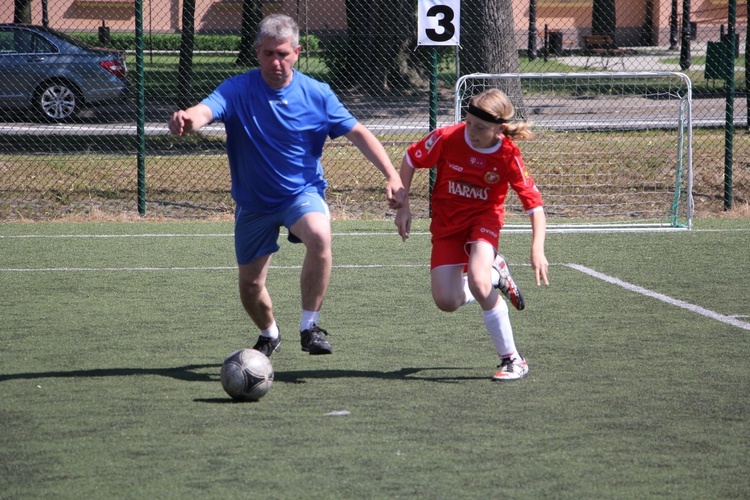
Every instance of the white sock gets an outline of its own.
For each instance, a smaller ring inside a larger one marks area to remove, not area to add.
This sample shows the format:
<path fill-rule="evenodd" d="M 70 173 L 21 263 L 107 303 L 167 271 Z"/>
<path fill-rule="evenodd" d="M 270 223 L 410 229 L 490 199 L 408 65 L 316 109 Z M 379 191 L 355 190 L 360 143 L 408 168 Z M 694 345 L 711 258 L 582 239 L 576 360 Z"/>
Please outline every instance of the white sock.
<path fill-rule="evenodd" d="M 513 331 L 510 323 L 509 316 L 508 307 L 504 300 L 499 300 L 497 308 L 487 311 L 483 311 L 483 317 L 486 328 L 492 339 L 498 354 L 501 358 L 506 357 L 511 357 L 517 354 L 516 347 L 514 342 Z"/>
<path fill-rule="evenodd" d="M 469 288 L 468 283 L 468 277 L 463 275 L 462 280 L 462 285 L 464 293 L 465 298 L 462 306 L 475 302 L 476 300 Z"/>
<path fill-rule="evenodd" d="M 279 336 L 279 330 L 276 322 L 274 321 L 271 326 L 267 329 L 261 331 L 260 335 L 264 337 L 267 337 L 273 339 L 277 339 Z"/>
<path fill-rule="evenodd" d="M 300 332 L 311 328 L 313 324 L 317 324 L 319 315 L 319 311 L 311 311 L 303 310 L 301 319 L 300 328 Z"/>

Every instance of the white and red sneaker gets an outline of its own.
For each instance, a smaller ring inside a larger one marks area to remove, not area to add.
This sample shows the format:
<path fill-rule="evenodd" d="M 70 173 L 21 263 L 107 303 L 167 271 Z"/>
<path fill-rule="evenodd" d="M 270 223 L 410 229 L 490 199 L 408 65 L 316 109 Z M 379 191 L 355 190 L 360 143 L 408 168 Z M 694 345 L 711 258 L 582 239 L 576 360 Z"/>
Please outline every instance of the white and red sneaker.
<path fill-rule="evenodd" d="M 510 273 L 508 265 L 505 259 L 501 254 L 497 254 L 492 267 L 498 271 L 500 277 L 498 283 L 495 287 L 506 297 L 516 309 L 521 310 L 525 309 L 525 303 L 523 295 L 521 291 L 514 281 Z"/>
<path fill-rule="evenodd" d="M 492 378 L 498 381 L 505 381 L 518 380 L 527 376 L 529 370 L 527 362 L 520 354 L 517 354 L 513 357 L 502 358 L 501 363 L 498 367 L 499 369 Z"/>

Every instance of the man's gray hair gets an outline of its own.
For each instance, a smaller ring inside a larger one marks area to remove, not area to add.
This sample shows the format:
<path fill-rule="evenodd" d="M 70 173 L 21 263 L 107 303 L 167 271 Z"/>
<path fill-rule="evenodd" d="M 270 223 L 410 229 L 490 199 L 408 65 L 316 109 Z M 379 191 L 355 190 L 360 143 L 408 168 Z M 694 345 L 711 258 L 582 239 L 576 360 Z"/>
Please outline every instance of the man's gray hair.
<path fill-rule="evenodd" d="M 296 48 L 299 44 L 299 25 L 290 17 L 283 14 L 272 14 L 265 17 L 260 23 L 256 40 L 256 46 L 262 45 L 262 38 L 269 38 L 275 40 L 283 40 L 290 39 L 292 47 Z"/>

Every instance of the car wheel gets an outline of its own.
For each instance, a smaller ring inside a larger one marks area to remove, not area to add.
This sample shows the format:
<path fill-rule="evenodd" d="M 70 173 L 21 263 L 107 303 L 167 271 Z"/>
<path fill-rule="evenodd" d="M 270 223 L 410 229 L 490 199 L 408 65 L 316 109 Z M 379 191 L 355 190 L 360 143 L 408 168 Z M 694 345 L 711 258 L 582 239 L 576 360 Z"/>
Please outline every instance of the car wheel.
<path fill-rule="evenodd" d="M 42 85 L 36 94 L 35 103 L 38 111 L 43 119 L 49 121 L 64 121 L 73 117 L 77 114 L 81 107 L 82 103 L 77 90 L 71 85 L 65 82 L 59 81 L 53 81 Z"/>

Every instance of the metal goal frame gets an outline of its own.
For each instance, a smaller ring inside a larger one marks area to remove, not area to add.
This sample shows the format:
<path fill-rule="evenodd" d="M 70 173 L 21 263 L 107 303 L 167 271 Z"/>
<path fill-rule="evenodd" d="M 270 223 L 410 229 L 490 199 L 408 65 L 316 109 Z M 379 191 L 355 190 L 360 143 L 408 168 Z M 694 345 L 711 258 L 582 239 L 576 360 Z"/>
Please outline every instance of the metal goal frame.
<path fill-rule="evenodd" d="M 610 193 L 612 214 L 598 213 L 584 205 L 577 216 L 564 215 L 576 211 L 566 204 L 566 209 L 548 206 L 548 230 L 555 232 L 596 231 L 674 231 L 691 229 L 694 209 L 693 196 L 692 145 L 692 82 L 686 74 L 675 72 L 592 72 L 588 73 L 518 73 L 496 74 L 475 73 L 460 77 L 455 84 L 454 101 L 454 124 L 462 121 L 470 98 L 486 88 L 499 88 L 509 95 L 517 110 L 522 110 L 525 118 L 533 122 L 533 130 L 543 136 L 589 134 L 597 137 L 600 142 L 608 143 L 607 137 L 648 137 L 652 131 L 666 142 L 660 148 L 666 148 L 659 159 L 659 152 L 654 154 L 657 169 L 670 168 L 674 178 L 651 179 L 649 186 L 639 187 L 640 175 L 632 175 L 633 187 L 622 186 L 623 193 Z M 536 154 L 527 155 L 527 144 L 533 141 L 517 141 L 532 176 L 538 184 L 547 205 L 544 181 L 536 174 L 546 166 L 535 164 Z M 642 215 L 643 210 L 629 210 L 628 205 L 648 206 L 655 203 L 639 200 L 653 194 L 648 191 L 662 191 L 659 203 L 667 205 L 659 216 Z M 509 197 L 509 219 L 503 231 L 528 231 L 530 226 L 525 222 L 515 223 L 513 214 L 522 215 Z M 555 106 L 544 104 L 545 100 L 568 103 L 568 113 L 547 112 Z M 588 158 L 594 164 L 605 152 L 596 151 L 582 151 L 577 161 Z M 603 191 L 611 188 L 606 177 L 587 187 L 595 197 L 598 182 Z M 620 156 L 627 157 L 628 151 L 609 152 L 616 162 Z M 543 157 L 554 160 L 552 153 L 540 152 Z M 604 164 L 601 169 L 607 170 L 610 165 Z M 573 185 L 570 190 L 582 190 Z M 553 179 L 554 175 L 540 176 Z M 593 95 L 585 95 L 593 89 Z M 596 173 L 586 174 L 596 177 Z"/>

